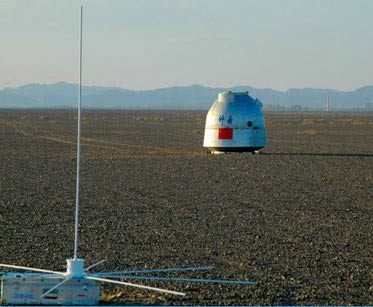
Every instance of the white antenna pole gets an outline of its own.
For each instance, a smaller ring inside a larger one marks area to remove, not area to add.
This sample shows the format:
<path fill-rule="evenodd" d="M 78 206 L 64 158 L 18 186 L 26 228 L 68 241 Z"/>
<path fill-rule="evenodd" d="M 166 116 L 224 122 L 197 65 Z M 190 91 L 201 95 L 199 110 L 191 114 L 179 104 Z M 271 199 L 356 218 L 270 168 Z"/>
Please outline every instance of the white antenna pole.
<path fill-rule="evenodd" d="M 74 260 L 78 259 L 77 258 L 78 242 L 78 235 L 79 213 L 80 179 L 80 159 L 81 127 L 81 101 L 82 79 L 82 37 L 83 15 L 83 8 L 81 5 L 80 12 L 80 37 L 79 60 L 79 76 L 78 99 L 78 121 L 77 144 L 77 161 L 76 184 L 76 192 L 75 215 L 75 228 L 74 249 Z"/>

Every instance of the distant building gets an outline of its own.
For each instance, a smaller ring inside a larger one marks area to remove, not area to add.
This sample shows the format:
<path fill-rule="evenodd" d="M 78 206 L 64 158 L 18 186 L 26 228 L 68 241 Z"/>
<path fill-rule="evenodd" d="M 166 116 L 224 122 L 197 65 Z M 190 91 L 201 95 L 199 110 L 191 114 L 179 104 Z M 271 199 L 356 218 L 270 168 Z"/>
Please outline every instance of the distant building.
<path fill-rule="evenodd" d="M 369 111 L 373 110 L 373 103 L 365 103 L 365 110 L 369 110 Z"/>
<path fill-rule="evenodd" d="M 328 112 L 330 111 L 330 102 L 329 98 L 327 98 L 325 107 L 325 111 Z"/>
<path fill-rule="evenodd" d="M 292 105 L 290 108 L 291 111 L 302 111 L 302 109 L 303 109 L 301 105 Z"/>

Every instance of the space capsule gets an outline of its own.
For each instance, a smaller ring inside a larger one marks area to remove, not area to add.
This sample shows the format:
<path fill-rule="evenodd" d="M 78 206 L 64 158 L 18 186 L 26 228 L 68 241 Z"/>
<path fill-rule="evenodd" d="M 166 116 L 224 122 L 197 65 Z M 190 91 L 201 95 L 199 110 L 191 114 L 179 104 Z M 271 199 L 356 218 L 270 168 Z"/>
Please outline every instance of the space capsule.
<path fill-rule="evenodd" d="M 252 98 L 247 92 L 223 92 L 218 94 L 218 99 L 214 102 L 207 114 L 203 146 L 209 149 L 213 153 L 238 152 L 256 152 L 266 146 L 266 133 L 264 116 L 262 110 L 262 103 L 257 99 Z"/>

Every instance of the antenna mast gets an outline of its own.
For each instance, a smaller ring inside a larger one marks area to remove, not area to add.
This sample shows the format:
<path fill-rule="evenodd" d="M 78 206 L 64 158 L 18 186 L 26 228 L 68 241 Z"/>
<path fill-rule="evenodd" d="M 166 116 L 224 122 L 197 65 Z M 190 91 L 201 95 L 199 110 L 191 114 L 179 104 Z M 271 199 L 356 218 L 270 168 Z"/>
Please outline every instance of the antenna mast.
<path fill-rule="evenodd" d="M 79 58 L 79 75 L 78 98 L 78 121 L 77 144 L 77 161 L 76 184 L 76 191 L 75 214 L 75 228 L 74 249 L 74 260 L 77 259 L 78 239 L 79 211 L 79 207 L 80 185 L 80 161 L 81 129 L 81 101 L 82 79 L 82 37 L 83 15 L 83 8 L 81 5 L 80 12 L 80 35 Z"/>

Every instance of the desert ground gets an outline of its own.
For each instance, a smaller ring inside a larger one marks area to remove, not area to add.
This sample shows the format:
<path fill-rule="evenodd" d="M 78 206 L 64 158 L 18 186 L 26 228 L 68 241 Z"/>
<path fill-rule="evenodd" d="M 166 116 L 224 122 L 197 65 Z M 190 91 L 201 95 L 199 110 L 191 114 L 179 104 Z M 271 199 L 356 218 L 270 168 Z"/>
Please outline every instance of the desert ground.
<path fill-rule="evenodd" d="M 215 270 L 167 274 L 174 277 L 190 277 L 255 281 L 255 285 L 237 285 L 149 281 L 129 281 L 186 292 L 186 297 L 182 298 L 121 286 L 102 285 L 102 304 L 210 305 L 373 305 L 373 113 L 265 113 L 269 145 L 258 155 L 242 154 L 210 155 L 202 146 L 206 111 L 160 111 L 88 110 L 83 113 L 80 238 L 79 257 L 85 258 L 87 265 L 106 258 L 106 264 L 96 269 L 105 271 L 210 265 L 215 266 Z M 0 110 L 0 262 L 64 271 L 65 259 L 73 256 L 76 138 L 76 115 L 74 111 L 58 110 Z"/>

